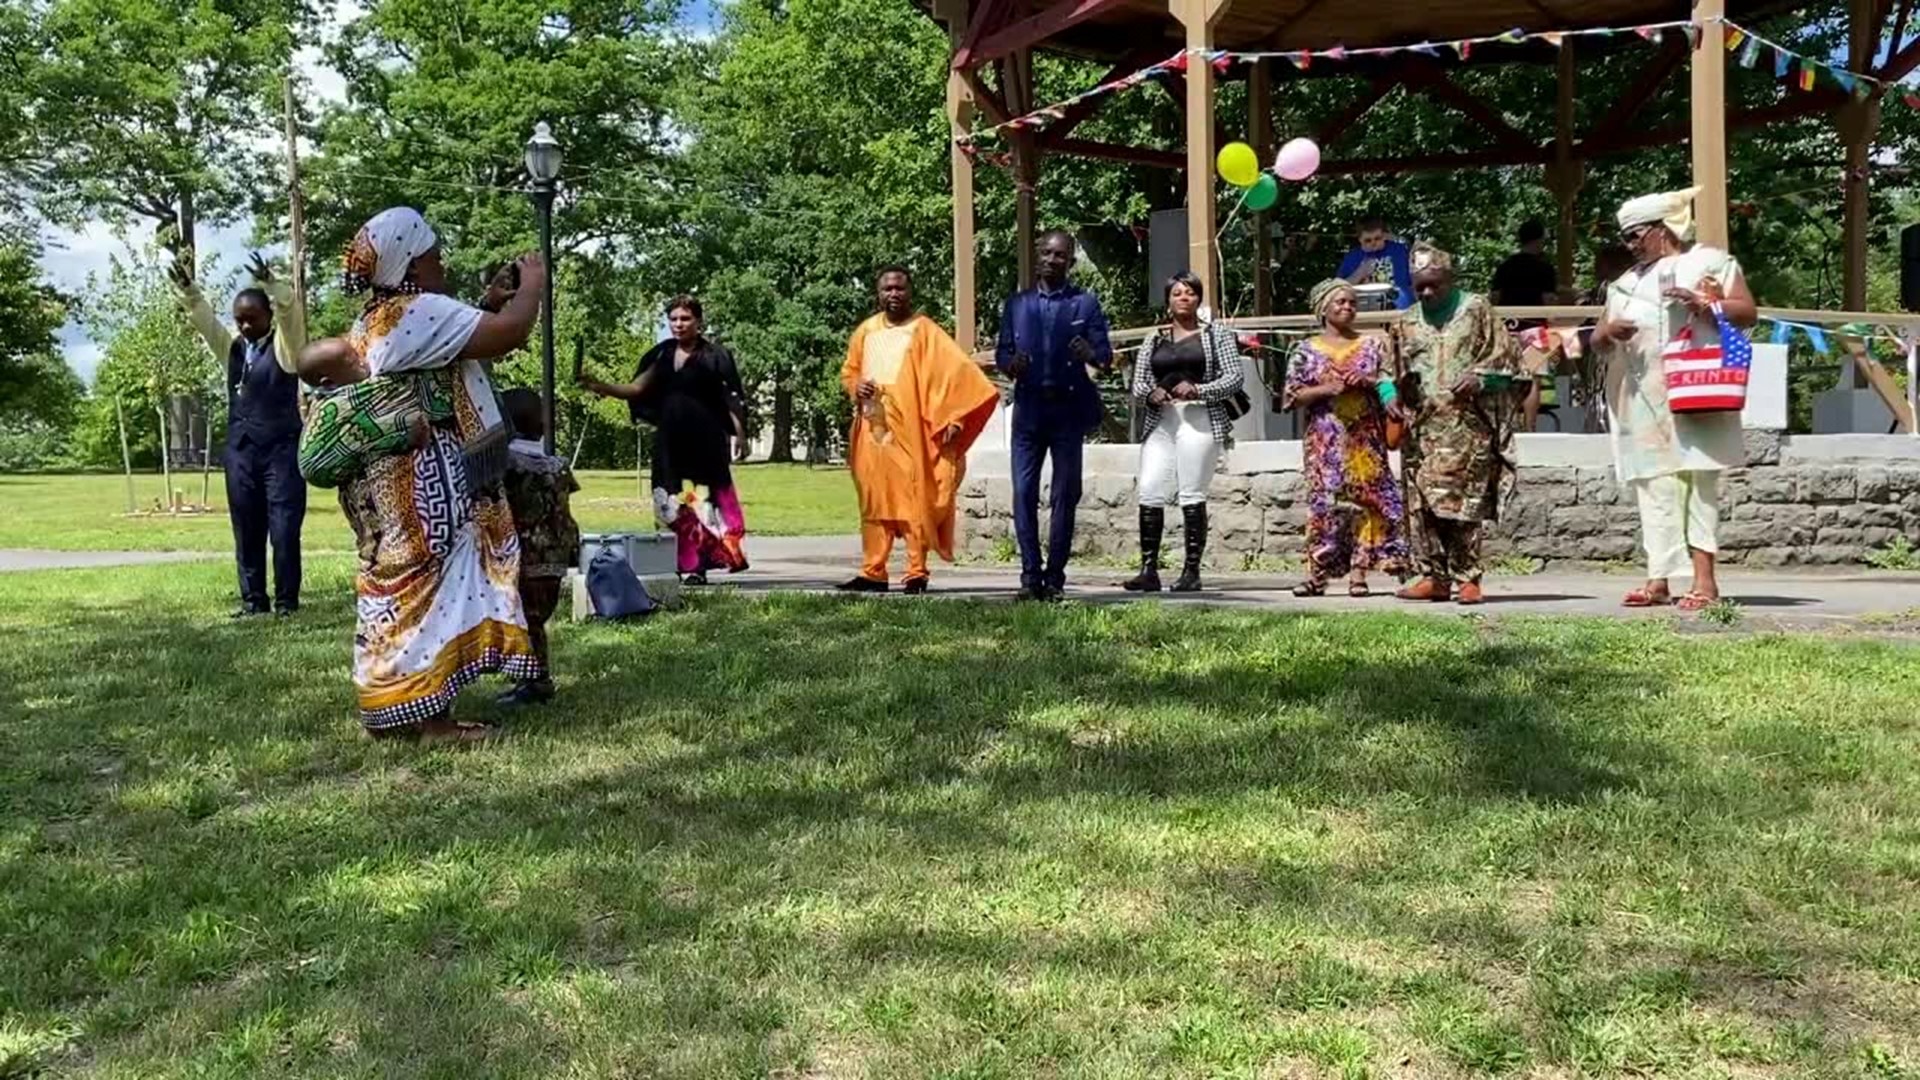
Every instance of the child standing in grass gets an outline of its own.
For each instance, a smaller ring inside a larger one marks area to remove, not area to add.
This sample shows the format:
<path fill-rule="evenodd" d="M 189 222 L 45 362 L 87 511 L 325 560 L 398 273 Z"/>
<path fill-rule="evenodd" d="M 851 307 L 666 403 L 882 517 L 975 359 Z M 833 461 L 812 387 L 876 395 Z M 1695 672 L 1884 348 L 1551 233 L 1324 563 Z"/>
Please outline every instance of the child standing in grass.
<path fill-rule="evenodd" d="M 519 587 L 526 616 L 529 638 L 540 669 L 538 677 L 521 682 L 500 697 L 502 705 L 540 704 L 554 697 L 547 624 L 558 606 L 566 573 L 577 561 L 580 542 L 579 528 L 570 511 L 570 495 L 580 489 L 565 459 L 544 453 L 545 424 L 540 396 L 532 390 L 516 388 L 506 391 L 501 397 L 515 436 L 509 445 L 505 485 L 521 550 Z"/>

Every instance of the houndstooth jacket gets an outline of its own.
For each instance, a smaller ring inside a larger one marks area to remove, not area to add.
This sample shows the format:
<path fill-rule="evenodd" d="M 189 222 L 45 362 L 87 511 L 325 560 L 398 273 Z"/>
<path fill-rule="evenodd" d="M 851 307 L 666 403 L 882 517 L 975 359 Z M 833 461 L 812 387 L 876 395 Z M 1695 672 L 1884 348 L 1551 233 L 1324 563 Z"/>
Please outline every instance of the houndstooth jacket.
<path fill-rule="evenodd" d="M 1227 401 L 1244 388 L 1245 376 L 1237 338 L 1227 327 L 1209 321 L 1201 323 L 1202 346 L 1205 359 L 1204 380 L 1197 388 L 1200 401 L 1207 405 L 1211 430 L 1216 442 L 1224 446 L 1232 441 L 1233 420 L 1228 415 Z M 1147 338 L 1137 354 L 1131 386 L 1132 397 L 1145 407 L 1156 385 L 1151 368 L 1152 353 L 1171 333 L 1170 327 L 1159 327 Z M 1161 419 L 1160 409 L 1150 408 L 1146 412 L 1141 436 L 1143 440 L 1155 430 Z"/>

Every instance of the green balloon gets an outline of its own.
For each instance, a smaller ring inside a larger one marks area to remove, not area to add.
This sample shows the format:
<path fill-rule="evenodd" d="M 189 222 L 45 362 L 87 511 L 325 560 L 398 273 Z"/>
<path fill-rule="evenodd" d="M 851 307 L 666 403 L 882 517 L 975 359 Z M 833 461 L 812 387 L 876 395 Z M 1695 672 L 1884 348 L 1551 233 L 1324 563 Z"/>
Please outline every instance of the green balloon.
<path fill-rule="evenodd" d="M 1265 211 L 1276 204 L 1279 196 L 1279 184 L 1271 173 L 1262 172 L 1252 187 L 1248 188 L 1244 196 L 1244 202 L 1247 209 L 1256 212 Z"/>

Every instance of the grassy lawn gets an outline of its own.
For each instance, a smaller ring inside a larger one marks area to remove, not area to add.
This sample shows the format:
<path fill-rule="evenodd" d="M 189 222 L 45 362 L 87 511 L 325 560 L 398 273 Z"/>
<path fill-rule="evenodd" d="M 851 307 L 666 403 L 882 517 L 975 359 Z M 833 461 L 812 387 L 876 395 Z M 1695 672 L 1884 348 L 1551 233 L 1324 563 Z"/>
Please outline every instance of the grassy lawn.
<path fill-rule="evenodd" d="M 1250 614 L 1150 604 L 1059 608 L 718 596 L 641 626 L 563 626 L 556 637 L 563 701 L 472 752 L 372 744 L 351 720 L 347 560 L 315 560 L 308 613 L 292 624 L 225 622 L 231 573 L 217 564 L 0 577 L 0 1076 L 163 1077 L 1009 1077 L 1617 1076 L 1898 1078 L 1920 1070 L 1920 652 L 1865 640 L 1680 637 L 1652 624 Z M 497 718 L 477 691 L 462 715 Z"/>
<path fill-rule="evenodd" d="M 221 477 L 217 472 L 209 485 L 214 514 L 126 516 L 126 482 L 120 475 L 0 475 L 0 547 L 84 550 L 225 551 L 233 545 Z M 751 531 L 766 536 L 839 535 L 858 531 L 858 512 L 851 480 L 844 469 L 760 464 L 737 468 L 737 480 Z M 640 492 L 633 473 L 584 471 L 573 508 L 584 529 L 590 532 L 644 531 L 652 528 L 651 500 Z M 302 542 L 312 551 L 350 551 L 351 537 L 332 491 L 313 489 Z M 163 500 L 164 483 L 158 473 L 135 476 L 136 504 L 146 509 Z M 175 476 L 175 486 L 188 502 L 199 503 L 203 479 L 196 472 Z"/>

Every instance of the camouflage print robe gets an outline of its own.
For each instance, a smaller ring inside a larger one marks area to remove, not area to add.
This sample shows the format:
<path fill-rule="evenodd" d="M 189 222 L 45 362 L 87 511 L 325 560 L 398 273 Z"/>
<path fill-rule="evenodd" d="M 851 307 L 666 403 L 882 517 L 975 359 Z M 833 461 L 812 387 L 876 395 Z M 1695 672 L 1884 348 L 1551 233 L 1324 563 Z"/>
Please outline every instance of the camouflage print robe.
<path fill-rule="evenodd" d="M 1485 390 L 1471 406 L 1458 406 L 1450 390 L 1466 375 L 1522 377 L 1509 334 L 1484 296 L 1466 294 L 1444 327 L 1432 327 L 1417 304 L 1406 312 L 1402 350 L 1405 371 L 1420 378 L 1420 396 L 1403 456 L 1411 511 L 1425 510 L 1438 518 L 1465 521 L 1493 520 L 1497 514 L 1498 486 L 1511 479 L 1513 400 L 1508 390 Z"/>

